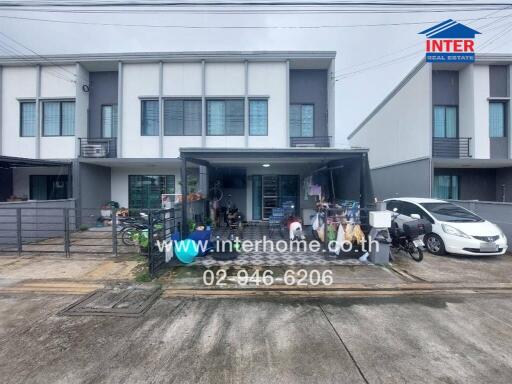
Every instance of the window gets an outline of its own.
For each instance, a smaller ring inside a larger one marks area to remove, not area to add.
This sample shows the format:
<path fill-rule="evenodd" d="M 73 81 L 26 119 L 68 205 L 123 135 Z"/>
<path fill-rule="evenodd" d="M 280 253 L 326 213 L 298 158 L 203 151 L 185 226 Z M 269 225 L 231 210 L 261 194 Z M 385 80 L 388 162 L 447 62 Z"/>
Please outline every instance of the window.
<path fill-rule="evenodd" d="M 489 102 L 489 134 L 491 138 L 506 137 L 506 112 L 505 103 L 501 102 Z"/>
<path fill-rule="evenodd" d="M 402 201 L 401 203 L 400 210 L 399 214 L 405 215 L 411 217 L 411 215 L 415 214 L 419 215 L 420 218 L 423 219 L 427 220 L 433 223 L 433 221 L 431 217 L 421 208 L 414 204 L 409 202 Z"/>
<path fill-rule="evenodd" d="M 129 175 L 129 209 L 157 209 L 161 208 L 161 194 L 175 194 L 175 179 L 174 175 Z"/>
<path fill-rule="evenodd" d="M 434 137 L 439 138 L 457 138 L 457 107 L 453 106 L 434 106 L 433 126 L 434 133 Z"/>
<path fill-rule="evenodd" d="M 20 102 L 20 137 L 34 137 L 36 132 L 36 107 L 35 102 Z"/>
<path fill-rule="evenodd" d="M 29 181 L 30 195 L 30 200 L 51 200 L 64 199 L 68 198 L 67 192 L 68 192 L 68 175 L 30 175 Z"/>
<path fill-rule="evenodd" d="M 422 206 L 438 220 L 442 221 L 455 222 L 480 222 L 484 221 L 480 217 L 465 209 L 461 207 L 451 203 L 421 203 Z"/>
<path fill-rule="evenodd" d="M 399 212 L 400 212 L 401 205 L 401 201 L 396 200 L 386 201 L 386 210 L 391 211 L 393 211 L 396 207 L 398 213 Z"/>
<path fill-rule="evenodd" d="M 101 117 L 102 137 L 107 138 L 113 138 L 117 137 L 117 126 L 118 122 L 117 111 L 117 107 L 116 103 L 111 105 L 102 105 L 101 110 Z"/>
<path fill-rule="evenodd" d="M 292 104 L 290 107 L 290 133 L 291 137 L 313 137 L 314 131 L 314 106 L 310 104 Z"/>
<path fill-rule="evenodd" d="M 435 175 L 434 178 L 434 197 L 441 199 L 452 199 L 456 200 L 459 199 L 459 180 L 458 176 L 452 175 Z"/>
<path fill-rule="evenodd" d="M 264 99 L 250 99 L 249 102 L 249 134 L 253 136 L 264 136 L 268 135 L 268 100 Z"/>
<path fill-rule="evenodd" d="M 226 135 L 231 136 L 244 135 L 244 100 L 240 99 L 234 99 L 222 100 L 207 100 L 207 135 Z"/>
<path fill-rule="evenodd" d="M 73 136 L 75 131 L 75 101 L 45 101 L 43 104 L 43 136 Z"/>
<path fill-rule="evenodd" d="M 168 136 L 197 135 L 201 135 L 202 126 L 202 109 L 201 100 L 173 100 L 164 100 L 164 134 Z"/>
<path fill-rule="evenodd" d="M 141 107 L 142 107 L 141 118 L 141 136 L 159 136 L 159 100 L 142 100 Z"/>

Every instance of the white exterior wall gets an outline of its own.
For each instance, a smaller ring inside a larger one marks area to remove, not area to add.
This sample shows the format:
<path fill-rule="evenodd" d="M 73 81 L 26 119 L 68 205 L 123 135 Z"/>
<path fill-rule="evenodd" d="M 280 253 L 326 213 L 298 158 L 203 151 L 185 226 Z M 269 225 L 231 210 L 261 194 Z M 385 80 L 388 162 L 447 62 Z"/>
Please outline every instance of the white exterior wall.
<path fill-rule="evenodd" d="M 432 100 L 431 93 L 431 66 L 427 63 L 379 110 L 353 137 L 349 139 L 351 146 L 369 148 L 369 162 L 371 168 L 375 168 L 411 160 L 427 157 L 431 155 Z"/>
<path fill-rule="evenodd" d="M 37 71 L 36 67 L 4 67 L 2 71 L 2 96 L 1 100 L 2 104 L 2 123 L 1 121 L 2 135 L 2 155 L 8 156 L 33 158 L 37 155 L 35 150 L 36 140 L 34 137 L 20 137 L 20 106 L 19 99 L 35 99 L 36 95 L 36 83 Z"/>
<path fill-rule="evenodd" d="M 489 159 L 490 157 L 489 119 L 489 103 L 488 98 L 490 94 L 489 73 L 489 67 L 482 65 L 473 65 L 473 75 L 474 118 L 474 127 L 475 129 L 473 138 L 474 144 L 474 148 L 473 157 L 477 159 Z"/>
<path fill-rule="evenodd" d="M 474 89 L 474 83 L 473 79 L 474 73 L 474 65 L 468 65 L 459 71 L 459 137 L 467 137 L 474 138 L 475 129 L 474 110 L 474 105 L 475 101 L 473 89 Z M 473 138 L 470 142 L 470 153 L 472 156 L 475 152 L 475 141 Z"/>
<path fill-rule="evenodd" d="M 76 102 L 76 77 L 73 75 L 76 74 L 76 66 L 72 65 L 66 66 L 41 66 L 41 102 L 47 99 L 74 99 Z M 57 137 L 45 137 L 43 134 L 43 128 L 41 122 L 40 158 L 45 159 L 68 159 L 76 157 L 76 138 L 77 128 L 80 129 L 76 124 L 76 104 L 75 106 L 75 136 Z M 40 120 L 42 123 L 43 109 L 41 106 L 40 111 Z"/>
<path fill-rule="evenodd" d="M 179 165 L 161 166 L 153 166 L 149 165 L 147 166 L 137 166 L 115 167 L 111 167 L 111 199 L 118 202 L 121 207 L 128 207 L 129 198 L 128 183 L 129 175 L 175 175 L 175 183 L 176 193 L 180 193 L 180 184 L 181 178 Z"/>
<path fill-rule="evenodd" d="M 268 97 L 268 136 L 249 136 L 248 147 L 257 148 L 284 148 L 288 146 L 287 129 L 286 125 L 287 121 L 286 115 L 287 111 L 287 72 L 286 62 L 280 63 L 249 63 L 248 68 L 248 92 L 249 98 L 259 96 Z"/>
<path fill-rule="evenodd" d="M 25 197 L 29 198 L 30 194 L 30 175 L 68 175 L 67 167 L 24 167 L 22 168 L 13 168 L 13 195 L 20 197 Z"/>
<path fill-rule="evenodd" d="M 157 98 L 159 93 L 159 63 L 154 64 L 123 64 L 123 77 L 122 82 L 123 86 L 122 129 L 122 151 L 123 157 L 130 158 L 152 158 L 159 157 L 159 136 L 141 136 L 141 97 L 152 97 Z"/>
<path fill-rule="evenodd" d="M 186 97 L 202 98 L 202 63 L 165 63 L 163 66 L 163 97 Z M 168 158 L 175 158 L 179 157 L 179 147 L 201 147 L 201 136 L 163 136 L 163 157 Z"/>

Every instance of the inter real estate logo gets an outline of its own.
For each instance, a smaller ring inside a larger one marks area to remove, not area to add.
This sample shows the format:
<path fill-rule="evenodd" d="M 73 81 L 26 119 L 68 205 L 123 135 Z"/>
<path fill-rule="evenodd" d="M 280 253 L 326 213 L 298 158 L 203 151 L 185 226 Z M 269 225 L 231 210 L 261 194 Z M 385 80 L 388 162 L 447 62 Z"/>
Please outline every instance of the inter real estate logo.
<path fill-rule="evenodd" d="M 455 63 L 468 62 L 474 62 L 475 58 L 474 49 L 475 35 L 481 33 L 451 19 L 449 19 L 418 33 L 426 35 L 426 62 L 451 62 Z"/>

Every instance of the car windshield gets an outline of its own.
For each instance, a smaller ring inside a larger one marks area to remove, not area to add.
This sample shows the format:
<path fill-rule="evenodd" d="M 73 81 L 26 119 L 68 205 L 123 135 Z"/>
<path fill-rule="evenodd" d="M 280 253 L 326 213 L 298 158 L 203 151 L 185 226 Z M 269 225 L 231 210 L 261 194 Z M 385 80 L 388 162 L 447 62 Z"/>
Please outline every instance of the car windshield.
<path fill-rule="evenodd" d="M 480 217 L 465 209 L 456 205 L 449 203 L 421 203 L 420 205 L 422 206 L 435 217 L 438 221 L 455 222 L 479 222 L 484 221 Z"/>

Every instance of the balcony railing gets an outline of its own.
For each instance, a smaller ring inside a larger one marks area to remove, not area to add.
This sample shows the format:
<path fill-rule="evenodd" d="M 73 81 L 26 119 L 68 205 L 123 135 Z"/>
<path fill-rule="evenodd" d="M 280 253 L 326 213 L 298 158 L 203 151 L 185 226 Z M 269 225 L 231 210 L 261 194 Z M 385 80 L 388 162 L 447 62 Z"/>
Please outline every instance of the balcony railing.
<path fill-rule="evenodd" d="M 293 147 L 330 147 L 331 137 L 329 136 L 316 136 L 314 137 L 290 137 L 290 146 Z"/>
<path fill-rule="evenodd" d="M 87 158 L 117 158 L 117 138 L 79 138 L 80 153 L 80 157 Z"/>
<path fill-rule="evenodd" d="M 470 158 L 470 142 L 471 138 L 439 138 L 433 137 L 433 157 L 438 158 Z"/>

